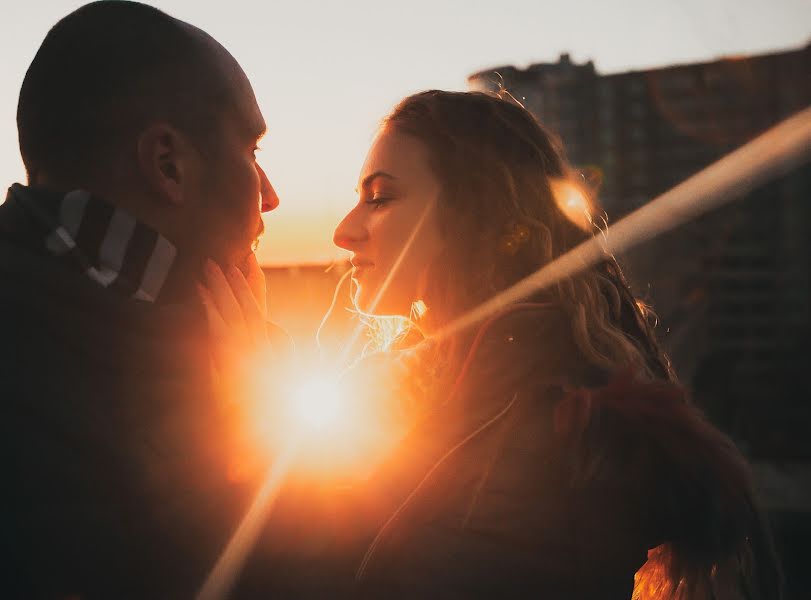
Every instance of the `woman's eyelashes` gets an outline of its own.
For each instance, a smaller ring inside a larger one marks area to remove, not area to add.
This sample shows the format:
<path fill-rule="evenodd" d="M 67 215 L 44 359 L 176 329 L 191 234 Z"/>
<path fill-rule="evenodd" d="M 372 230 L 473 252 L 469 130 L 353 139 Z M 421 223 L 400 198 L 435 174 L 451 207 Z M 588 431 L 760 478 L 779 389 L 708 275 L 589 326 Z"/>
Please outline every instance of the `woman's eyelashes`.
<path fill-rule="evenodd" d="M 378 208 L 390 202 L 393 198 L 390 196 L 379 195 L 378 194 L 366 199 L 364 203 L 373 207 L 374 208 Z"/>

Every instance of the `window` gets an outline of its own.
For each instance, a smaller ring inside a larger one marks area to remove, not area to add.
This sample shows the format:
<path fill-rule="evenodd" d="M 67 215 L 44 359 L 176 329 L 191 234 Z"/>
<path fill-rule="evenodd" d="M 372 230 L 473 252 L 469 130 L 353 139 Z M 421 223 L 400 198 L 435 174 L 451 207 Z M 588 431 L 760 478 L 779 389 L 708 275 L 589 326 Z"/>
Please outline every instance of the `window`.
<path fill-rule="evenodd" d="M 598 88 L 598 97 L 601 103 L 606 103 L 612 101 L 614 97 L 614 91 L 613 87 L 610 82 L 604 80 L 600 82 Z"/>
<path fill-rule="evenodd" d="M 640 126 L 634 126 L 630 128 L 629 135 L 630 139 L 635 142 L 639 142 L 643 141 L 647 139 L 647 135 L 645 129 Z"/>
<path fill-rule="evenodd" d="M 643 118 L 647 113 L 646 106 L 642 102 L 636 101 L 630 105 L 630 115 L 635 118 Z"/>
<path fill-rule="evenodd" d="M 645 150 L 641 149 L 636 149 L 631 151 L 626 154 L 627 157 L 630 162 L 639 164 L 646 163 L 648 158 L 648 154 Z"/>
<path fill-rule="evenodd" d="M 676 70 L 658 74 L 656 80 L 661 90 L 668 92 L 680 92 L 691 91 L 694 89 L 695 79 L 693 73 L 687 70 Z"/>
<path fill-rule="evenodd" d="M 604 148 L 613 146 L 616 140 L 615 132 L 614 132 L 613 128 L 603 128 L 600 132 L 600 143 Z"/>
<path fill-rule="evenodd" d="M 645 92 L 646 87 L 646 83 L 643 79 L 639 78 L 633 78 L 628 81 L 627 86 L 627 91 L 629 95 L 634 96 L 638 96 Z"/>
<path fill-rule="evenodd" d="M 633 173 L 630 178 L 631 185 L 636 188 L 642 188 L 646 187 L 649 182 L 647 172 L 643 170 Z"/>

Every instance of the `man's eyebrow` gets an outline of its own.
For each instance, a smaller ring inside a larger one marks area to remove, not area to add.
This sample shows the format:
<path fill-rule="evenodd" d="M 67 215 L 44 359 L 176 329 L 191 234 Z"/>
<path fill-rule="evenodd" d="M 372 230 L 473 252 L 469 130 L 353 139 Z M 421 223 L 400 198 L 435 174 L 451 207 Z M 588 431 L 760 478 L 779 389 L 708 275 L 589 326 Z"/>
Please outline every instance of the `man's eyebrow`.
<path fill-rule="evenodd" d="M 391 180 L 396 180 L 395 176 L 389 173 L 382 171 L 377 171 L 365 177 L 361 183 L 360 187 L 365 188 L 369 187 L 374 180 L 381 177 Z M 356 193 L 358 190 L 356 187 Z"/>

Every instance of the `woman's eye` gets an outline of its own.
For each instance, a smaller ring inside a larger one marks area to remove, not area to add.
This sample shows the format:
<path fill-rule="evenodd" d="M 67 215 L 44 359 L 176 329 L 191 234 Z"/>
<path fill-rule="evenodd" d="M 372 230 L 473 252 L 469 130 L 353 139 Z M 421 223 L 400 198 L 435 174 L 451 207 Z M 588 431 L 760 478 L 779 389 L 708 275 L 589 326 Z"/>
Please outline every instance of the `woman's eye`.
<path fill-rule="evenodd" d="M 370 205 L 374 208 L 378 208 L 382 206 L 391 200 L 391 197 L 375 196 L 365 201 L 366 205 Z"/>

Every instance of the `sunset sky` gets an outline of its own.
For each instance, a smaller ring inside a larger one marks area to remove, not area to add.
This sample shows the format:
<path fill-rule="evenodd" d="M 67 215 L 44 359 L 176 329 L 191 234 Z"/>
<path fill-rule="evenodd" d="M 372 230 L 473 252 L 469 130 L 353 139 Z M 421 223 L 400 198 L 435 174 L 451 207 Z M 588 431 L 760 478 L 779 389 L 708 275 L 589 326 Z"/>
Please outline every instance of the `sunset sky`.
<path fill-rule="evenodd" d="M 259 250 L 263 264 L 322 263 L 343 255 L 331 244 L 332 229 L 355 201 L 356 178 L 379 119 L 403 96 L 427 88 L 464 89 L 467 74 L 498 65 L 556 61 L 561 52 L 569 52 L 576 63 L 593 59 L 598 70 L 604 73 L 711 59 L 722 55 L 759 53 L 801 46 L 811 40 L 811 6 L 807 0 L 685 0 L 543 1 L 410 0 L 406 2 L 362 0 L 337 2 L 233 0 L 212 3 L 195 0 L 155 0 L 152 5 L 208 31 L 232 52 L 250 77 L 270 129 L 259 158 L 281 198 L 281 206 L 266 217 L 267 232 Z M 0 177 L 6 186 L 25 178 L 18 152 L 15 116 L 18 91 L 26 69 L 51 24 L 84 2 L 63 0 L 1 1 L 0 14 Z"/>

